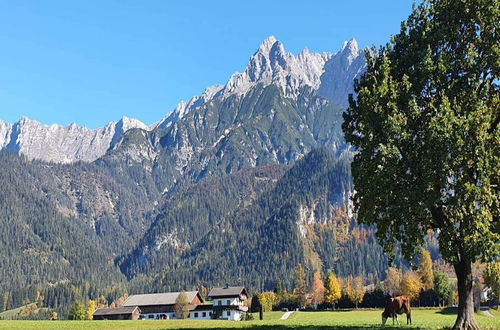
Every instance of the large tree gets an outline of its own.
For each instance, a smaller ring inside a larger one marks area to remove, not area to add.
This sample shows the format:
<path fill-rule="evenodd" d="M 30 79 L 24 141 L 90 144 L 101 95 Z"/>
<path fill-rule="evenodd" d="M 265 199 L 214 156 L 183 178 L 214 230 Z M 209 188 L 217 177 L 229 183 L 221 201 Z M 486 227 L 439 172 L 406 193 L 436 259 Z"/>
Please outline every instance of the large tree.
<path fill-rule="evenodd" d="M 182 319 L 186 319 L 189 315 L 189 300 L 187 294 L 183 291 L 181 292 L 180 292 L 176 299 L 174 307 L 174 311 L 177 318 Z"/>
<path fill-rule="evenodd" d="M 401 25 L 401 31 L 385 46 L 365 52 L 367 71 L 355 85 L 356 99 L 351 95 L 343 126 L 346 138 L 357 150 L 352 165 L 355 190 L 354 202 L 359 222 L 377 225 L 377 236 L 387 252 L 393 253 L 398 242 L 408 261 L 416 255 L 428 230 L 433 230 L 438 236 L 441 253 L 444 259 L 453 265 L 458 279 L 459 310 L 454 329 L 477 329 L 473 311 L 473 304 L 471 263 L 478 260 L 487 261 L 499 255 L 500 232 L 498 183 L 500 175 L 499 149 L 500 143 L 499 115 L 500 95 L 500 0 L 424 0 Z"/>

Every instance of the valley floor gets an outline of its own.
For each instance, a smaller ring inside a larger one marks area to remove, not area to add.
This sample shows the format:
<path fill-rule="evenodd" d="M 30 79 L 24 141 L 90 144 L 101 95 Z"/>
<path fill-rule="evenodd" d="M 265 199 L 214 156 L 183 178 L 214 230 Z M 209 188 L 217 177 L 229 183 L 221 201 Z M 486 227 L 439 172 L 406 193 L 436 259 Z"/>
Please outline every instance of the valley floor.
<path fill-rule="evenodd" d="M 380 320 L 381 310 L 359 310 L 357 311 L 341 311 L 297 312 L 292 313 L 288 319 L 280 321 L 280 317 L 285 313 L 279 312 L 264 313 L 264 320 L 245 321 L 239 322 L 208 320 L 204 321 L 198 320 L 177 320 L 155 321 L 140 320 L 136 321 L 0 321 L 0 329 L 21 329 L 25 330 L 36 329 L 62 329 L 89 330 L 96 329 L 100 330 L 123 329 L 211 329 L 306 329 L 381 329 Z M 455 319 L 453 310 L 431 309 L 413 309 L 412 314 L 413 324 L 410 329 L 435 329 L 452 326 Z M 500 329 L 500 311 L 490 310 L 493 317 L 488 317 L 482 314 L 477 314 L 476 318 L 482 329 Z M 403 314 L 399 319 L 402 324 L 406 323 L 406 318 Z M 388 328 L 399 328 L 393 325 L 390 319 Z M 400 328 L 408 328 L 404 325 Z"/>

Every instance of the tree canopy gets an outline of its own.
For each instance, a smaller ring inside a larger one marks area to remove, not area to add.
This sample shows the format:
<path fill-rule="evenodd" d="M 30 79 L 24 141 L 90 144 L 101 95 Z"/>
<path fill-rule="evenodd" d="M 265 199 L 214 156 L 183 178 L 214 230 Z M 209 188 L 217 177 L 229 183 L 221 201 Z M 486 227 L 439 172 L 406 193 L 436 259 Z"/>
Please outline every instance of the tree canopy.
<path fill-rule="evenodd" d="M 477 328 L 473 315 L 471 263 L 478 260 L 487 261 L 499 254 L 500 237 L 498 180 L 500 176 L 500 130 L 498 126 L 500 98 L 499 76 L 500 72 L 500 0 L 424 0 L 401 25 L 401 31 L 386 45 L 366 52 L 367 71 L 355 85 L 356 99 L 351 95 L 343 126 L 346 138 L 357 150 L 352 166 L 355 190 L 354 202 L 359 222 L 377 225 L 377 235 L 387 252 L 393 253 L 399 243 L 406 259 L 410 260 L 416 255 L 426 233 L 430 229 L 437 233 L 442 257 L 453 265 L 457 274 L 459 294 L 459 314 L 454 328 Z"/>

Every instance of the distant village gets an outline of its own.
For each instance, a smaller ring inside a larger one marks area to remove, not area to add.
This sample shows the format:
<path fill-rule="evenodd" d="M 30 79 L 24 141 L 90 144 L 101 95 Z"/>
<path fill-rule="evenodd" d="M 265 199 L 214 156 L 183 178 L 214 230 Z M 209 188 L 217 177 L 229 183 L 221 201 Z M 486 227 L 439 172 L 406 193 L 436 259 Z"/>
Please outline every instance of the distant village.
<path fill-rule="evenodd" d="M 199 291 L 175 292 L 146 294 L 135 295 L 129 296 L 121 306 L 112 308 L 101 308 L 96 310 L 93 314 L 93 320 L 131 320 L 146 319 L 150 320 L 159 319 L 174 319 L 178 318 L 201 319 L 221 319 L 237 321 L 242 320 L 249 308 L 243 304 L 248 298 L 248 293 L 246 288 L 241 286 L 235 287 L 226 286 L 221 288 L 214 288 L 207 294 L 207 302 L 203 299 Z"/>

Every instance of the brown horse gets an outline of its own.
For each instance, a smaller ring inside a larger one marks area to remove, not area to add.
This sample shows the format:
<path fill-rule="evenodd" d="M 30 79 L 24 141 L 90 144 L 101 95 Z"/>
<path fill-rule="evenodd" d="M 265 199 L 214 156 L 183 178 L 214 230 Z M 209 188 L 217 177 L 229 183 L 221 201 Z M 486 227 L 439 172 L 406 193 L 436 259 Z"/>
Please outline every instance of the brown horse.
<path fill-rule="evenodd" d="M 382 325 L 385 325 L 387 318 L 392 317 L 394 325 L 394 319 L 397 323 L 399 326 L 399 322 L 396 315 L 405 313 L 407 317 L 407 324 L 411 324 L 411 320 L 410 299 L 405 296 L 396 296 L 398 297 L 390 298 L 382 315 Z"/>

